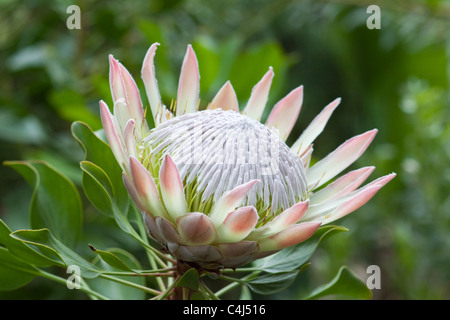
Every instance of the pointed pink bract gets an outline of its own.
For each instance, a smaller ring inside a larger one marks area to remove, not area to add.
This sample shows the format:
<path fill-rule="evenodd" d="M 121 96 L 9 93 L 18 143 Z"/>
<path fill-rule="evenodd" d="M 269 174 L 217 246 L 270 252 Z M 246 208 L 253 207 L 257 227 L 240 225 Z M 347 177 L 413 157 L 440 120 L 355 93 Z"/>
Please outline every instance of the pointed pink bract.
<path fill-rule="evenodd" d="M 118 134 L 117 129 L 114 123 L 113 117 L 110 112 L 108 107 L 104 101 L 100 101 L 100 109 L 101 121 L 108 141 L 112 151 L 116 159 L 123 170 L 128 170 L 128 164 L 127 155 L 126 155 L 120 139 Z"/>
<path fill-rule="evenodd" d="M 259 180 L 256 179 L 241 185 L 227 192 L 215 203 L 211 213 L 210 217 L 216 227 L 218 227 L 224 220 L 229 212 L 233 211 L 242 201 L 246 195 L 250 190 Z"/>
<path fill-rule="evenodd" d="M 325 107 L 313 120 L 309 125 L 303 132 L 291 148 L 294 152 L 298 154 L 302 154 L 311 144 L 323 130 L 325 128 L 326 124 L 334 111 L 340 103 L 342 99 L 338 98 L 332 102 Z"/>
<path fill-rule="evenodd" d="M 224 110 L 232 110 L 239 113 L 239 107 L 237 98 L 234 90 L 229 80 L 222 87 L 216 95 L 207 109 L 213 109 L 220 108 Z"/>
<path fill-rule="evenodd" d="M 180 76 L 178 89 L 177 100 L 176 116 L 182 115 L 186 113 L 191 113 L 196 111 L 199 101 L 199 94 L 200 86 L 199 82 L 200 78 L 197 59 L 191 45 L 189 45 L 186 54 L 184 58 Z"/>
<path fill-rule="evenodd" d="M 248 102 L 244 110 L 243 109 L 243 114 L 249 117 L 259 121 L 264 111 L 264 109 L 268 100 L 269 93 L 272 82 L 274 76 L 274 72 L 271 66 L 263 77 L 253 88 Z"/>
<path fill-rule="evenodd" d="M 228 242 L 237 242 L 243 239 L 253 230 L 256 225 L 258 221 L 259 217 L 255 208 L 251 206 L 241 207 L 236 210 L 229 213 L 226 217 L 222 224 L 218 229 L 219 236 L 221 241 Z"/>
<path fill-rule="evenodd" d="M 325 201 L 331 201 L 337 198 L 345 195 L 355 190 L 368 178 L 375 168 L 376 167 L 371 166 L 358 169 L 350 172 L 341 177 L 324 188 L 315 193 L 312 194 L 311 199 L 312 204 L 316 205 Z"/>
<path fill-rule="evenodd" d="M 260 241 L 260 251 L 269 251 L 280 250 L 287 247 L 295 245 L 306 240 L 312 236 L 317 230 L 320 226 L 322 222 L 306 222 L 299 224 L 295 224 L 274 235 Z"/>
<path fill-rule="evenodd" d="M 178 169 L 170 156 L 166 155 L 162 163 L 160 170 L 160 182 L 161 192 L 164 204 L 170 216 L 175 220 L 179 217 L 186 214 L 187 207 L 184 192 L 182 181 L 181 181 Z"/>
<path fill-rule="evenodd" d="M 159 124 L 163 120 L 162 116 L 164 107 L 163 105 L 158 87 L 158 83 L 155 75 L 154 58 L 157 47 L 160 43 L 153 43 L 150 47 L 146 54 L 144 59 L 143 64 L 141 71 L 141 77 L 144 83 L 146 92 L 150 106 L 151 110 L 155 123 Z"/>
<path fill-rule="evenodd" d="M 301 109 L 303 98 L 303 86 L 301 86 L 289 92 L 289 94 L 276 104 L 269 116 L 265 124 L 268 127 L 273 127 L 279 130 L 280 138 L 284 141 L 286 140 L 294 126 L 296 122 Z"/>
<path fill-rule="evenodd" d="M 334 177 L 349 166 L 361 156 L 373 140 L 378 130 L 374 129 L 352 138 L 340 145 L 337 149 L 308 169 L 307 176 L 308 183 L 316 188 L 322 185 Z"/>

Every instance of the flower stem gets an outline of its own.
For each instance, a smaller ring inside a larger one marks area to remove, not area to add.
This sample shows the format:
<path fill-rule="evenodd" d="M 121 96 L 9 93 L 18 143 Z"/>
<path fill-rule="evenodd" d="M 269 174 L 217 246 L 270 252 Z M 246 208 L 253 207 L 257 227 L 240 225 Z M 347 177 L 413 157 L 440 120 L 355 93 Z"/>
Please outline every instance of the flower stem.
<path fill-rule="evenodd" d="M 177 283 L 177 281 L 175 281 L 166 289 L 167 290 L 163 292 L 158 296 L 154 298 L 157 300 L 162 300 L 166 298 L 172 291 L 175 287 Z"/>
<path fill-rule="evenodd" d="M 161 292 L 148 287 L 137 284 L 132 282 L 117 278 L 114 277 L 106 274 L 100 274 L 100 278 L 101 277 L 105 279 L 113 281 L 124 285 L 138 289 L 153 295 L 157 295 L 161 294 Z"/>
<path fill-rule="evenodd" d="M 35 272 L 29 272 L 34 274 L 56 282 L 65 285 L 67 285 L 67 279 L 52 274 L 39 269 Z M 108 300 L 110 299 L 97 292 L 90 289 L 84 281 L 81 281 L 84 283 L 80 286 L 79 290 L 83 291 L 84 292 L 90 296 L 102 300 Z"/>
<path fill-rule="evenodd" d="M 123 272 L 117 271 L 119 272 L 113 271 L 102 271 L 102 274 L 116 276 L 132 276 L 137 277 L 141 276 L 150 277 L 173 277 L 176 275 L 173 269 L 159 269 L 155 270 L 151 270 L 148 272 L 138 272 L 140 273 L 132 272 Z M 157 272 L 160 270 L 166 271 L 168 272 Z"/>

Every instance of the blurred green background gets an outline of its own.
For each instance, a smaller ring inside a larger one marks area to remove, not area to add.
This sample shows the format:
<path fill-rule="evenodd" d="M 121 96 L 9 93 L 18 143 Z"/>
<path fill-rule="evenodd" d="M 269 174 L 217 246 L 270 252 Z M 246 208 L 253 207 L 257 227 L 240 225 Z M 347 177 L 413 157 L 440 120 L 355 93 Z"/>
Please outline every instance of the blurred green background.
<path fill-rule="evenodd" d="M 298 299 L 311 288 L 329 281 L 343 264 L 348 266 L 363 280 L 368 277 L 366 270 L 369 265 L 378 265 L 381 270 L 381 289 L 373 289 L 374 299 L 450 299 L 450 50 L 450 3 L 446 1 L 351 1 L 234 0 L 228 1 L 175 0 L 157 1 L 86 1 L 1 0 L 0 6 L 0 160 L 46 160 L 68 176 L 80 187 L 82 150 L 71 134 L 70 125 L 75 120 L 84 121 L 95 130 L 100 128 L 98 102 L 101 98 L 111 105 L 108 77 L 108 53 L 124 63 L 144 93 L 139 71 L 146 51 L 153 42 L 160 42 L 156 56 L 156 71 L 163 100 L 168 103 L 175 97 L 179 70 L 188 43 L 192 44 L 199 60 L 202 102 L 205 106 L 227 79 L 231 80 L 241 104 L 245 105 L 253 86 L 272 65 L 276 72 L 265 116 L 276 101 L 300 84 L 304 84 L 304 101 L 300 117 L 288 143 L 292 142 L 323 107 L 337 97 L 342 97 L 342 102 L 321 136 L 316 140 L 314 157 L 324 156 L 350 137 L 376 127 L 379 133 L 369 149 L 350 169 L 371 165 L 377 167 L 371 179 L 394 172 L 399 175 L 362 208 L 337 222 L 351 230 L 329 239 L 314 256 L 311 265 L 287 291 L 265 298 L 282 299 Z M 28 210 L 32 190 L 13 169 L 0 166 L 0 216 L 13 230 L 28 227 Z M 121 239 L 122 234 L 83 199 L 85 204 L 84 235 L 79 250 L 87 253 L 87 243 L 102 243 L 106 246 L 135 246 L 129 239 Z M 0 299 L 85 299 L 84 295 L 41 279 L 34 279 L 29 285 L 14 292 L 0 292 Z M 381 30 L 366 28 L 367 7 L 373 3 L 381 7 Z M 77 4 L 81 10 L 81 30 L 66 28 L 67 6 Z"/>

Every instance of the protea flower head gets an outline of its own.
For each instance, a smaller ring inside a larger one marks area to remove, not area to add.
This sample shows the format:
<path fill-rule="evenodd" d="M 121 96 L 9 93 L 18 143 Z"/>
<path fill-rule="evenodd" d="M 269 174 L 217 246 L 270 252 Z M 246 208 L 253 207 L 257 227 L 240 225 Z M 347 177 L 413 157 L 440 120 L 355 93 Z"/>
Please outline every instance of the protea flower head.
<path fill-rule="evenodd" d="M 347 140 L 327 156 L 310 167 L 314 139 L 321 133 L 341 99 L 334 100 L 320 112 L 290 148 L 284 142 L 291 132 L 302 106 L 303 86 L 297 87 L 276 104 L 264 124 L 259 122 L 266 104 L 274 72 L 271 67 L 254 87 L 245 108 L 240 112 L 236 95 L 230 82 L 225 83 L 205 109 L 199 112 L 199 94 L 200 78 L 197 60 L 193 48 L 189 45 L 182 65 L 176 101 L 169 108 L 161 101 L 153 61 L 158 42 L 149 48 L 144 60 L 141 73 L 155 126 L 149 129 L 139 91 L 132 77 L 122 64 L 110 56 L 110 84 L 114 104 L 113 115 L 104 101 L 100 101 L 101 119 L 110 146 L 123 171 L 123 181 L 137 208 L 142 212 L 149 235 L 178 260 L 206 269 L 234 268 L 301 242 L 313 235 L 318 228 L 356 210 L 372 198 L 378 190 L 391 180 L 396 174 L 387 175 L 359 188 L 375 168 L 371 166 L 349 172 L 332 182 L 328 183 L 360 157 L 372 141 L 378 130 L 371 130 Z"/>

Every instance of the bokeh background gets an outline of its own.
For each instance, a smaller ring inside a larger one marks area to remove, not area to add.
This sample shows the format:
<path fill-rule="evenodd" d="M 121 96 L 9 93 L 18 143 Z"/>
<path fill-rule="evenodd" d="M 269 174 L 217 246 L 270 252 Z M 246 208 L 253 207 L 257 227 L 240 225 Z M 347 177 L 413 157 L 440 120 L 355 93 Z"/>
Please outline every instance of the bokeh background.
<path fill-rule="evenodd" d="M 1 0 L 0 6 L 0 160 L 46 160 L 69 177 L 80 187 L 82 150 L 71 134 L 70 125 L 75 120 L 84 121 L 95 130 L 101 128 L 98 103 L 101 98 L 111 105 L 108 78 L 108 53 L 120 60 L 134 76 L 144 93 L 139 71 L 146 51 L 153 42 L 160 42 L 156 56 L 156 71 L 163 99 L 167 104 L 175 97 L 179 71 L 187 44 L 192 44 L 199 60 L 202 102 L 206 105 L 226 80 L 231 80 L 241 104 L 245 105 L 253 86 L 272 65 L 275 75 L 267 112 L 275 102 L 300 84 L 304 84 L 304 101 L 300 117 L 291 137 L 295 138 L 324 106 L 339 96 L 343 100 L 324 132 L 315 142 L 315 157 L 324 156 L 348 138 L 376 127 L 380 131 L 371 146 L 350 169 L 371 165 L 377 166 L 372 178 L 395 172 L 399 175 L 361 209 L 338 222 L 350 231 L 331 238 L 314 256 L 311 265 L 288 290 L 264 299 L 298 299 L 311 288 L 331 280 L 341 265 L 346 265 L 364 281 L 368 265 L 379 265 L 381 272 L 381 289 L 373 289 L 374 299 L 450 299 L 450 293 L 450 31 L 450 2 L 437 0 L 417 1 L 379 1 L 333 0 L 326 1 L 256 0 L 205 1 L 197 0 L 135 1 L 77 1 Z M 28 211 L 32 190 L 13 169 L 0 165 L 0 217 L 14 230 L 28 227 Z M 133 247 L 132 243 L 85 201 L 84 240 L 79 250 L 86 250 L 86 244 L 95 239 L 106 245 Z M 85 299 L 84 295 L 38 278 L 20 290 L 0 293 L 1 299 Z M 77 4 L 81 10 L 81 30 L 69 30 L 66 25 L 68 5 Z M 366 10 L 373 3 L 381 8 L 381 29 L 367 29 L 366 21 L 370 15 Z"/>

